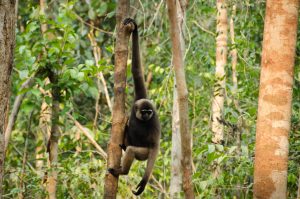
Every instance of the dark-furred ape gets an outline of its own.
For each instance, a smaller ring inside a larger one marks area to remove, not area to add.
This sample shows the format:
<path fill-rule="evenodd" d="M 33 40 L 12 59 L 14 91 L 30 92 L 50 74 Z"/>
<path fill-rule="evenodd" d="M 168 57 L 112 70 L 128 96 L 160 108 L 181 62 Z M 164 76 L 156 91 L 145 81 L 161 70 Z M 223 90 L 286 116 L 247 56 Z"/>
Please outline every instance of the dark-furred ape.
<path fill-rule="evenodd" d="M 117 168 L 109 168 L 108 170 L 113 176 L 122 175 L 127 175 L 129 171 L 134 159 L 142 161 L 147 160 L 147 164 L 146 169 L 141 181 L 136 187 L 137 191 L 132 191 L 135 195 L 139 195 L 143 192 L 152 172 L 159 150 L 159 142 L 161 133 L 161 129 L 158 117 L 158 115 L 153 103 L 147 98 L 147 93 L 144 80 L 143 72 L 141 67 L 139 49 L 138 27 L 133 19 L 128 18 L 124 20 L 123 25 L 127 25 L 131 23 L 134 27 L 132 34 L 132 66 L 131 70 L 133 75 L 135 96 L 134 103 L 131 110 L 129 121 L 125 129 L 124 142 L 120 146 L 125 152 L 121 163 L 121 167 Z"/>

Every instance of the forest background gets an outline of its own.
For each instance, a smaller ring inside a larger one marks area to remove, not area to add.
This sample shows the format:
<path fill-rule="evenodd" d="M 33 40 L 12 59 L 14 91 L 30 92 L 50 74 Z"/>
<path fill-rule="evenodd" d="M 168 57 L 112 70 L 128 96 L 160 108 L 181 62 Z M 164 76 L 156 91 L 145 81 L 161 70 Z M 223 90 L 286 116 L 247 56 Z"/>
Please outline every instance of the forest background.
<path fill-rule="evenodd" d="M 48 169 L 45 141 L 50 122 L 48 108 L 52 103 L 50 91 L 54 84 L 45 81 L 39 72 L 47 63 L 51 63 L 60 72 L 57 84 L 63 92 L 59 105 L 61 109 L 59 120 L 59 129 L 61 136 L 59 140 L 57 198 L 98 198 L 103 196 L 104 178 L 106 171 L 106 162 L 102 150 L 106 150 L 111 128 L 111 103 L 113 99 L 113 82 L 115 31 L 116 22 L 115 17 L 116 1 L 82 0 L 74 1 L 50 1 L 45 5 L 41 5 L 39 1 L 19 1 L 16 36 L 15 63 L 12 75 L 12 84 L 11 109 L 18 95 L 26 94 L 19 111 L 6 153 L 4 184 L 4 198 L 13 198 L 20 197 L 29 198 L 44 197 L 47 193 L 42 181 L 42 177 Z M 237 94 L 232 93 L 233 87 L 230 55 L 226 67 L 226 84 L 225 105 L 223 116 L 226 123 L 224 134 L 224 145 L 212 143 L 211 118 L 211 104 L 215 82 L 216 38 L 216 22 L 217 10 L 215 1 L 190 0 L 187 7 L 184 39 L 186 44 L 185 59 L 185 69 L 189 95 L 189 110 L 190 130 L 193 136 L 193 180 L 196 197 L 211 198 L 217 193 L 225 197 L 232 198 L 237 195 L 246 198 L 252 198 L 254 150 L 260 68 L 265 10 L 265 0 L 228 1 L 227 11 L 230 17 L 232 5 L 237 4 L 237 12 L 234 20 L 236 45 L 228 45 L 229 50 L 236 46 L 238 54 L 237 74 L 238 82 Z M 142 62 L 148 87 L 149 97 L 153 99 L 158 109 L 162 128 L 161 149 L 150 184 L 145 191 L 142 198 L 168 197 L 171 176 L 172 104 L 173 98 L 174 72 L 171 66 L 172 55 L 166 1 L 133 1 L 131 11 L 139 26 Z M 296 52 L 295 75 L 293 98 L 288 167 L 288 198 L 296 198 L 299 173 L 300 151 L 300 80 L 299 54 L 300 46 L 298 41 Z M 122 198 L 127 198 L 141 178 L 145 164 L 140 162 L 134 164 L 128 176 L 120 178 L 118 194 Z M 133 85 L 129 66 L 127 73 L 126 107 L 128 111 L 132 101 Z M 213 173 L 218 165 L 223 169 L 217 179 Z M 21 86 L 33 77 L 29 87 Z M 95 140 L 100 148 L 95 148 L 96 144 L 91 144 L 91 140 Z M 239 101 L 239 108 L 235 107 L 234 100 Z M 237 132 L 241 132 L 241 140 L 238 139 Z M 93 136 L 89 140 L 87 134 Z"/>

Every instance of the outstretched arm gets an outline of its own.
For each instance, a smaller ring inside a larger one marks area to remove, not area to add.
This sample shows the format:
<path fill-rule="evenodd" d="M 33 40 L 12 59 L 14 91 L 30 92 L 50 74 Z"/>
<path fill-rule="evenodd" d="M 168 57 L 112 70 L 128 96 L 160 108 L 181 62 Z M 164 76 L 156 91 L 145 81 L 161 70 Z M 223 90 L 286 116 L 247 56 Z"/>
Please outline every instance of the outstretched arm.
<path fill-rule="evenodd" d="M 133 19 L 129 18 L 128 18 L 124 20 L 124 25 L 131 23 L 134 25 L 134 28 L 132 32 L 132 68 L 131 68 L 134 81 L 135 93 L 135 101 L 143 98 L 147 98 L 147 94 L 145 85 L 144 76 L 141 66 L 140 57 L 139 47 L 139 43 L 138 28 L 136 23 Z"/>

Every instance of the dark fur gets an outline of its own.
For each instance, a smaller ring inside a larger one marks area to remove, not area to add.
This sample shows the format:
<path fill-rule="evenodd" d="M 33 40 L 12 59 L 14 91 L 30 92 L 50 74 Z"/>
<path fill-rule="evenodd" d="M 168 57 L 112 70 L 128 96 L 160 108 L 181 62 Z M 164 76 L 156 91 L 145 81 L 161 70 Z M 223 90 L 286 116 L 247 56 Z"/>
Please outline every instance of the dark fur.
<path fill-rule="evenodd" d="M 135 98 L 128 124 L 125 129 L 124 142 L 119 146 L 126 152 L 122 160 L 122 164 L 120 168 L 109 168 L 108 170 L 113 176 L 122 175 L 127 175 L 130 169 L 130 167 L 134 159 L 141 160 L 147 160 L 147 166 L 143 178 L 137 186 L 137 191 L 133 191 L 134 195 L 139 195 L 143 192 L 152 172 L 157 155 L 159 151 L 159 143 L 161 131 L 158 116 L 153 103 L 147 99 L 147 95 L 143 73 L 140 62 L 138 32 L 137 25 L 133 19 L 128 18 L 124 20 L 123 24 L 126 25 L 130 23 L 134 24 L 134 29 L 132 32 L 132 67 L 131 69 L 134 82 Z"/>
<path fill-rule="evenodd" d="M 157 144 L 157 140 L 160 136 L 160 127 L 159 122 L 156 111 L 155 110 L 153 106 L 148 101 L 144 100 L 143 101 L 142 106 L 137 109 L 141 110 L 146 109 L 151 109 L 154 111 L 153 115 L 151 119 L 147 121 L 143 121 L 139 120 L 136 116 L 135 109 L 138 107 L 133 107 L 131 113 L 130 120 L 129 118 L 129 123 L 126 129 L 125 135 L 128 142 L 128 145 L 132 146 L 143 147 L 152 148 L 156 146 Z"/>

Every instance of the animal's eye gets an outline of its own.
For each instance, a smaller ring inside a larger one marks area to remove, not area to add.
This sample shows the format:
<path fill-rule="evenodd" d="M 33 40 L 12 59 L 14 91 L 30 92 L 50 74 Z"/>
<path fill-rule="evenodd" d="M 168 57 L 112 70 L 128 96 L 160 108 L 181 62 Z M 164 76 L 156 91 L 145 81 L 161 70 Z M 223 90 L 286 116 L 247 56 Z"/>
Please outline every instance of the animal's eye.
<path fill-rule="evenodd" d="M 153 111 L 150 109 L 144 109 L 140 111 L 142 112 L 140 113 L 145 114 L 151 114 Z"/>

